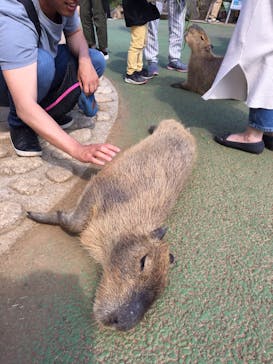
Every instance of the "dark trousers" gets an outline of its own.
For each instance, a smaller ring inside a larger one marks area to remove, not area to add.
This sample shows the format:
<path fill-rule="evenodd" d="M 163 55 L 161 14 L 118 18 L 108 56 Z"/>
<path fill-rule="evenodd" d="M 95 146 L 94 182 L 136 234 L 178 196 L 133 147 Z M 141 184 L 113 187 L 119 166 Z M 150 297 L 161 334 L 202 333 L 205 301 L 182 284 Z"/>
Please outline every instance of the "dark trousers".
<path fill-rule="evenodd" d="M 106 49 L 108 47 L 107 30 L 107 16 L 103 4 L 103 0 L 80 0 L 80 15 L 83 31 L 88 44 L 90 48 L 96 47 L 102 50 Z"/>

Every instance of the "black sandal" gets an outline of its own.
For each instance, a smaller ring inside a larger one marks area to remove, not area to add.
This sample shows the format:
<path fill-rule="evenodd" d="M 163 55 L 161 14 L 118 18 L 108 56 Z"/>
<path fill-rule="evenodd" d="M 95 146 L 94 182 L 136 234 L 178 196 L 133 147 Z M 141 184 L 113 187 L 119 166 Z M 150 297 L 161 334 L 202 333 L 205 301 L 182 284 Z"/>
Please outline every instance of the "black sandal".
<path fill-rule="evenodd" d="M 262 153 L 264 149 L 265 145 L 264 141 L 263 140 L 259 142 L 251 143 L 246 143 L 231 141 L 227 140 L 228 136 L 228 135 L 224 136 L 215 136 L 214 139 L 216 142 L 227 147 L 244 151 L 249 153 L 258 154 Z M 273 136 L 272 138 L 272 149 L 273 147 Z"/>

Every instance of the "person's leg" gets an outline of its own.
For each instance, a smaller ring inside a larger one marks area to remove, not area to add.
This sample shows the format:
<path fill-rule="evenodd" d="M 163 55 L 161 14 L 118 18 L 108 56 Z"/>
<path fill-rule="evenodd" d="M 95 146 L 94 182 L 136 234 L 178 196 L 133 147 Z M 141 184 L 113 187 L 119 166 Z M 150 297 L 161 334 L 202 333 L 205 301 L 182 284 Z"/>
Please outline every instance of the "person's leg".
<path fill-rule="evenodd" d="M 18 118 L 14 104 L 11 95 L 9 94 L 10 107 L 10 111 L 8 117 L 8 122 L 10 131 L 10 135 L 12 143 L 17 155 L 27 157 L 36 156 L 40 156 L 42 152 L 37 135 L 33 130 L 20 119 Z M 47 52 L 41 49 L 38 50 L 37 67 L 37 95 L 38 101 L 41 101 L 46 95 L 50 89 L 54 77 L 55 71 L 55 66 L 53 57 Z"/>
<path fill-rule="evenodd" d="M 107 31 L 107 18 L 106 13 L 103 6 L 102 0 L 92 0 L 92 4 L 93 20 L 96 30 L 97 37 L 98 43 L 98 49 L 106 52 L 108 46 Z"/>
<path fill-rule="evenodd" d="M 128 51 L 127 62 L 127 67 L 125 79 L 125 82 L 135 84 L 143 84 L 147 82 L 147 79 L 143 78 L 139 73 L 143 67 L 143 62 L 142 58 L 143 50 L 145 43 L 145 39 L 147 26 L 146 25 L 140 26 L 134 26 L 130 27 L 131 33 L 131 37 L 130 46 Z"/>
<path fill-rule="evenodd" d="M 104 11 L 106 14 L 107 18 L 111 18 L 111 14 L 109 0 L 102 0 L 102 4 L 103 4 Z"/>
<path fill-rule="evenodd" d="M 225 146 L 249 152 L 258 154 L 262 152 L 264 148 L 264 144 L 269 149 L 273 150 L 273 109 L 254 108 L 250 108 L 249 113 L 249 124 L 246 130 L 241 133 L 231 134 L 227 136 L 219 137 L 215 137 L 215 140 L 219 143 Z"/>
<path fill-rule="evenodd" d="M 0 69 L 0 106 L 9 106 L 9 104 L 8 89 L 2 73 L 1 68 Z"/>
<path fill-rule="evenodd" d="M 137 72 L 141 72 L 143 69 L 143 50 L 145 47 L 146 42 L 147 38 L 147 24 L 145 24 L 141 26 L 138 26 L 137 39 L 137 43 L 136 43 L 139 48 L 138 56 L 137 61 Z"/>
<path fill-rule="evenodd" d="M 131 29 L 131 39 L 130 46 L 128 51 L 127 68 L 127 74 L 130 75 L 134 73 L 136 71 L 138 72 L 142 70 L 143 66 L 142 56 L 145 43 L 146 29 L 147 29 L 146 24 L 145 25 L 139 26 L 132 26 Z"/>
<path fill-rule="evenodd" d="M 182 72 L 187 71 L 187 67 L 180 61 L 181 55 L 182 46 L 184 39 L 184 30 L 186 10 L 186 2 L 183 0 L 180 3 L 176 0 L 168 0 L 168 10 L 169 16 L 168 20 L 169 34 L 169 53 L 168 57 L 169 61 L 168 69 L 175 70 Z"/>
<path fill-rule="evenodd" d="M 273 152 L 273 110 L 271 109 L 266 109 L 261 108 L 257 109 L 250 109 L 249 118 L 249 126 L 258 130 L 263 133 L 263 141 L 265 145 L 266 148 L 272 150 Z"/>
<path fill-rule="evenodd" d="M 95 116 L 98 110 L 98 106 L 96 102 L 94 94 L 87 96 L 82 92 L 79 98 L 79 100 L 78 105 L 81 111 L 87 116 L 91 117 Z M 102 53 L 99 51 L 95 49 L 90 48 L 89 51 L 89 56 L 99 78 L 103 75 L 106 66 L 106 62 L 104 57 Z"/>
<path fill-rule="evenodd" d="M 54 89 L 60 85 L 66 72 L 68 61 L 72 59 L 77 63 L 77 61 L 71 54 L 66 45 L 59 45 L 57 56 L 55 59 L 46 51 L 39 49 L 38 52 L 37 68 L 38 72 L 38 103 L 50 92 L 50 89 Z M 10 113 L 8 119 L 10 129 L 11 139 L 16 152 L 19 156 L 36 156 L 41 155 L 41 150 L 36 133 L 31 129 L 17 117 L 13 101 L 10 96 Z M 91 60 L 99 77 L 103 74 L 105 67 L 105 62 L 104 58 L 100 52 L 94 49 L 90 49 L 89 52 Z M 71 117 L 68 121 L 58 120 L 58 121 L 63 129 L 69 123 L 71 123 Z"/>
<path fill-rule="evenodd" d="M 261 141 L 264 133 L 273 133 L 273 110 L 269 109 L 257 108 L 250 108 L 249 113 L 249 124 L 246 130 L 242 133 L 232 134 L 227 137 L 227 140 L 231 141 L 249 143 L 253 143 Z"/>
<path fill-rule="evenodd" d="M 83 32 L 90 48 L 95 48 L 96 46 L 96 39 L 94 29 L 93 17 L 92 6 L 92 0 L 80 0 L 80 16 Z"/>
<path fill-rule="evenodd" d="M 93 48 L 89 49 L 89 55 L 92 63 L 98 75 L 98 77 L 101 77 L 103 74 L 105 70 L 106 66 L 106 62 L 104 57 L 102 53 L 95 49 L 91 49 Z"/>
<path fill-rule="evenodd" d="M 47 52 L 41 49 L 38 50 L 37 69 L 37 76 L 38 98 L 38 102 L 44 98 L 48 92 L 51 86 L 55 73 L 55 69 L 54 60 L 52 56 Z M 16 109 L 11 96 L 9 93 L 10 110 L 8 118 L 8 122 L 9 126 L 16 127 L 25 125 L 25 123 L 17 117 Z"/>
<path fill-rule="evenodd" d="M 73 60 L 78 68 L 78 63 L 76 58 L 71 54 L 68 47 L 64 44 L 58 46 L 58 50 L 57 55 L 55 59 L 55 64 L 56 72 L 55 77 L 52 84 L 52 88 L 54 88 L 62 82 L 67 66 L 68 62 Z M 106 67 L 106 63 L 104 58 L 102 54 L 97 50 L 89 47 L 89 55 L 92 63 L 98 75 L 98 78 L 102 76 L 104 72 Z"/>
<path fill-rule="evenodd" d="M 208 17 L 209 19 L 216 20 L 222 5 L 223 0 L 215 0 L 214 4 L 213 5 L 210 13 Z"/>
<path fill-rule="evenodd" d="M 156 64 L 158 63 L 159 46 L 158 39 L 158 33 L 159 19 L 154 20 L 148 23 L 148 29 L 146 45 L 144 49 L 144 56 L 148 64 L 148 66 L 153 63 Z M 160 13 L 162 13 L 163 5 L 163 3 L 158 1 L 157 0 L 156 5 Z"/>

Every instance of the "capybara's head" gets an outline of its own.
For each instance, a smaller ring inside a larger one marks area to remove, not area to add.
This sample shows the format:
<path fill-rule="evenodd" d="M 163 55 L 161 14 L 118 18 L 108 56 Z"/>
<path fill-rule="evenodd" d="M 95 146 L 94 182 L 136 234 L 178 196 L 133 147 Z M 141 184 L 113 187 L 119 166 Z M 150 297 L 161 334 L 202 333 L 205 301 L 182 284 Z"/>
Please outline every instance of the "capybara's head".
<path fill-rule="evenodd" d="M 185 40 L 190 48 L 193 50 L 197 51 L 209 51 L 212 49 L 212 45 L 210 44 L 210 40 L 208 36 L 204 30 L 199 26 L 195 24 L 190 26 L 185 34 Z"/>
<path fill-rule="evenodd" d="M 122 238 L 114 248 L 111 254 L 109 266 L 104 269 L 103 275 L 99 286 L 96 293 L 96 298 L 94 306 L 94 312 L 96 320 L 103 325 L 107 326 L 123 331 L 133 328 L 142 318 L 145 313 L 163 290 L 167 282 L 167 275 L 169 266 L 173 261 L 173 257 L 169 252 L 168 244 L 162 241 L 162 239 L 166 231 L 165 227 L 154 230 L 149 236 L 139 236 L 129 235 Z"/>

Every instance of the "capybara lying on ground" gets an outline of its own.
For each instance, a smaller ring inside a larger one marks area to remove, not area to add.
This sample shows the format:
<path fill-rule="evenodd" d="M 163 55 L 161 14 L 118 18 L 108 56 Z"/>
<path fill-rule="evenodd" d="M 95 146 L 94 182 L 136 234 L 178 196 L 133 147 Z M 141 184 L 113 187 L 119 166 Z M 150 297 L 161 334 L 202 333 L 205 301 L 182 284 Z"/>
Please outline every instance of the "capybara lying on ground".
<path fill-rule="evenodd" d="M 222 62 L 223 57 L 215 55 L 212 51 L 212 46 L 209 38 L 204 30 L 196 24 L 190 26 L 185 36 L 185 40 L 191 49 L 191 54 L 188 66 L 188 70 L 187 81 L 172 84 L 171 86 L 176 88 L 180 88 L 198 93 L 198 94 L 202 95 L 208 90 L 209 90 L 214 80 Z"/>
<path fill-rule="evenodd" d="M 81 233 L 81 242 L 95 260 L 102 265 L 103 275 L 97 291 L 94 306 L 95 318 L 104 325 L 113 327 L 120 330 L 128 330 L 137 324 L 151 305 L 163 290 L 166 285 L 168 268 L 172 259 L 168 245 L 163 239 L 166 229 L 162 225 L 178 197 L 191 171 L 195 156 L 195 142 L 193 136 L 179 123 L 174 120 L 163 120 L 152 134 L 134 146 L 121 153 L 109 164 L 90 180 L 76 206 L 74 210 L 69 212 L 60 211 L 51 213 L 43 213 L 29 212 L 29 217 L 41 223 L 56 224 L 73 233 Z"/>

